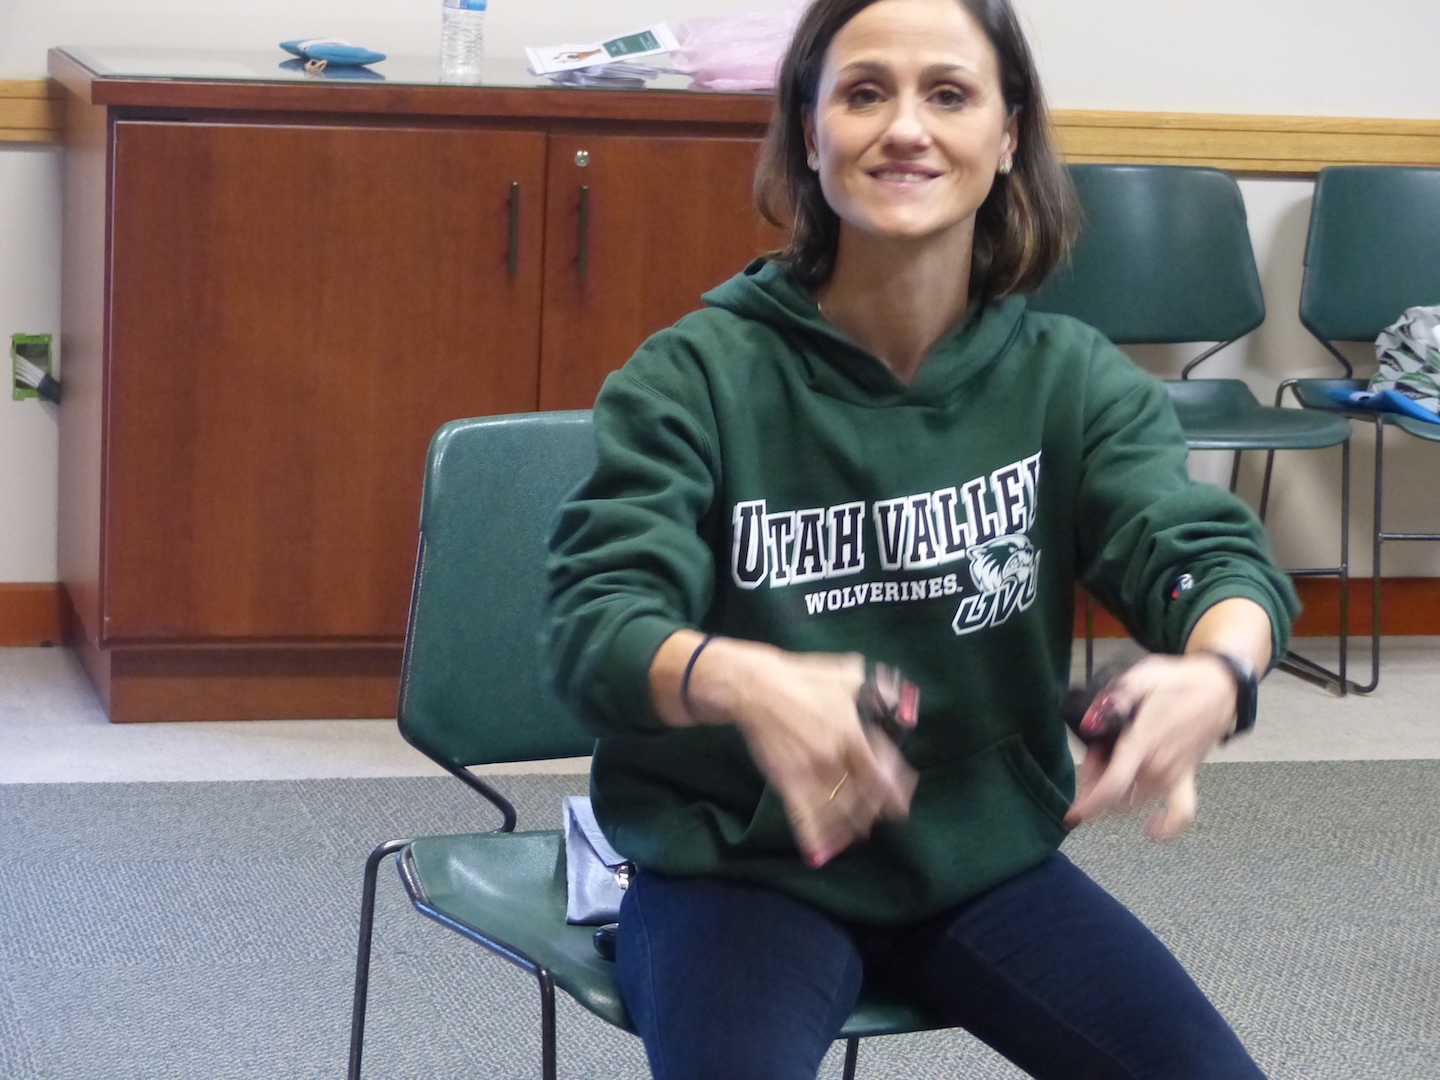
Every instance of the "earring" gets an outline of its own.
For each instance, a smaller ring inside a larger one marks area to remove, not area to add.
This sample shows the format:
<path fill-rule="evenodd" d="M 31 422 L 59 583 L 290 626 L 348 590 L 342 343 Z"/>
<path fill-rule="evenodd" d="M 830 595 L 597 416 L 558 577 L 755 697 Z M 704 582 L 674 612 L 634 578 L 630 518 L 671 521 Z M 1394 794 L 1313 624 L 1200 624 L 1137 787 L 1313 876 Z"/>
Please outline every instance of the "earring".
<path fill-rule="evenodd" d="M 1008 176 L 1011 173 L 1013 166 L 1012 158 L 1007 155 L 1001 162 L 998 169 L 1000 175 Z"/>
<path fill-rule="evenodd" d="M 808 167 L 813 171 L 818 171 L 819 167 L 819 160 L 818 153 L 813 151 L 808 154 L 807 161 Z"/>

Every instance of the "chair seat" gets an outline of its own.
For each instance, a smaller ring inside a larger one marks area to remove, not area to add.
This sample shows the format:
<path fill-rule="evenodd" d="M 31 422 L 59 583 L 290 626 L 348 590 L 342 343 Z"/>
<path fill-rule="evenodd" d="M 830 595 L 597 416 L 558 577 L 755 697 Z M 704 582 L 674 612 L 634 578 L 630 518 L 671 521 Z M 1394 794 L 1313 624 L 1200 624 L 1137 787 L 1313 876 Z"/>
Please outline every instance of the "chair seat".
<path fill-rule="evenodd" d="M 464 834 L 417 838 L 402 853 L 402 879 L 417 909 L 486 946 L 549 969 L 556 983 L 593 1014 L 617 1027 L 634 1032 L 613 980 L 613 965 L 599 956 L 593 945 L 594 927 L 566 925 L 566 885 L 563 835 L 558 831 Z M 845 1038 L 924 1031 L 946 1026 L 901 1000 L 866 992 L 840 1033 Z"/>
<path fill-rule="evenodd" d="M 1368 388 L 1368 380 L 1358 379 L 1330 379 L 1309 378 L 1296 380 L 1294 388 L 1297 397 L 1305 408 L 1374 421 L 1376 413 L 1369 410 L 1348 409 L 1329 396 L 1330 391 L 1339 390 L 1347 393 Z M 1384 413 L 1385 424 L 1397 427 L 1421 439 L 1440 442 L 1440 424 L 1435 424 L 1396 413 Z"/>
<path fill-rule="evenodd" d="M 1230 379 L 1169 380 L 1166 384 L 1189 448 L 1209 450 L 1284 450 L 1317 449 L 1342 444 L 1350 435 L 1350 423 L 1339 411 L 1322 412 L 1262 406 L 1243 381 Z"/>
<path fill-rule="evenodd" d="M 1386 424 L 1398 427 L 1410 434 L 1426 440 L 1440 442 L 1440 425 L 1411 417 L 1394 414 L 1387 414 L 1385 418 Z"/>
<path fill-rule="evenodd" d="M 952 1026 L 941 1022 L 929 1014 L 902 1000 L 866 988 L 840 1033 L 840 1038 L 859 1038 L 934 1030 Z"/>

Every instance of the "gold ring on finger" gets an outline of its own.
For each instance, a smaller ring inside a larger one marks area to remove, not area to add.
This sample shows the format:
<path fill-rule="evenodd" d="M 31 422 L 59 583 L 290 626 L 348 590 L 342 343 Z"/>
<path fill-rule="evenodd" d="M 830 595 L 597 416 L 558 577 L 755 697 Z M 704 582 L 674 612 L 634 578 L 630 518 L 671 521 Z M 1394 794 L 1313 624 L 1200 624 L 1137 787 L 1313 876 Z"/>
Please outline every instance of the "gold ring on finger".
<path fill-rule="evenodd" d="M 827 801 L 833 801 L 843 785 L 844 785 L 850 774 L 846 771 L 829 794 Z"/>

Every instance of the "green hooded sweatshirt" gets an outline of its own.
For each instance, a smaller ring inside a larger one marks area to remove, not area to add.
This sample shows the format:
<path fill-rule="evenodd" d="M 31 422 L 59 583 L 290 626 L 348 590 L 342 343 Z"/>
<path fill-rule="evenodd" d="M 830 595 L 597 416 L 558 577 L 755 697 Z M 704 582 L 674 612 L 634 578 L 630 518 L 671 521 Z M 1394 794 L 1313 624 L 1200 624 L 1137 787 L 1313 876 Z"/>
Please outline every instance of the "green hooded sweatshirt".
<path fill-rule="evenodd" d="M 552 539 L 549 661 L 558 694 L 598 737 L 591 782 L 596 817 L 616 849 L 644 868 L 679 876 L 709 875 L 768 884 L 846 920 L 896 926 L 938 913 L 1037 864 L 1060 846 L 1075 776 L 1058 705 L 1070 668 L 1075 583 L 1082 580 L 1148 649 L 1178 653 L 1201 613 L 1223 597 L 1249 597 L 1269 612 L 1279 657 L 1298 606 L 1288 578 L 1271 564 L 1262 527 L 1246 506 L 1223 490 L 1188 479 L 1184 441 L 1165 389 L 1094 330 L 1070 318 L 1028 311 L 1019 296 L 974 306 L 963 323 L 937 343 L 909 387 L 822 317 L 813 299 L 782 264 L 760 260 L 704 297 L 708 306 L 652 337 L 604 386 L 595 405 L 596 471 L 561 510 Z M 922 688 L 920 722 L 903 747 L 919 778 L 908 819 L 886 822 L 819 870 L 799 857 L 780 799 L 755 766 L 734 727 L 668 729 L 655 713 L 647 677 L 657 647 L 679 628 L 694 628 L 799 651 L 856 652 L 899 667 Z"/>

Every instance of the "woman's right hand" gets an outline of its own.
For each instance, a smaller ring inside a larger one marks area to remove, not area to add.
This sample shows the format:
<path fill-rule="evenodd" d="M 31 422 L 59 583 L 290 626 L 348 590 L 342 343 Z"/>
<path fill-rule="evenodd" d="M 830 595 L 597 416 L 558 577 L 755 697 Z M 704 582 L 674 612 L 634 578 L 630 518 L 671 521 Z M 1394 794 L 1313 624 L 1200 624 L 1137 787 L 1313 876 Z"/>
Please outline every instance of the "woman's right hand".
<path fill-rule="evenodd" d="M 694 631 L 678 631 L 662 645 L 650 672 L 660 714 L 672 725 L 733 724 L 741 731 L 755 764 L 781 797 L 797 844 L 810 866 L 821 866 L 858 839 L 868 836 L 878 818 L 906 816 L 915 785 L 915 774 L 887 736 L 861 722 L 856 702 L 864 679 L 864 658 L 858 654 L 792 654 L 765 644 L 721 637 L 711 641 L 694 663 L 685 700 L 680 693 L 685 667 L 703 638 Z"/>

